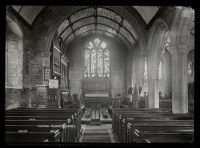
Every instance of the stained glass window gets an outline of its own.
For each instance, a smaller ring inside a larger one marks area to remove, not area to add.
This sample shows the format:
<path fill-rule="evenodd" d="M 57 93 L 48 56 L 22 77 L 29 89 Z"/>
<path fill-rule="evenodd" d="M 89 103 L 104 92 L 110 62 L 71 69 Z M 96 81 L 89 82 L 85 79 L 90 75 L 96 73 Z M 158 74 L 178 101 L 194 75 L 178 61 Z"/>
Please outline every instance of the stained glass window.
<path fill-rule="evenodd" d="M 98 38 L 93 39 L 95 40 L 89 42 L 86 48 L 85 53 L 85 77 L 92 77 L 96 76 L 103 77 L 110 77 L 110 54 L 108 49 L 107 48 L 107 44 L 104 42 L 100 42 L 102 41 Z"/>
<path fill-rule="evenodd" d="M 160 60 L 158 72 L 158 79 L 161 80 L 162 78 L 162 61 Z"/>
<path fill-rule="evenodd" d="M 188 74 L 190 78 L 192 75 L 192 62 L 190 60 L 188 63 Z"/>
<path fill-rule="evenodd" d="M 92 49 L 91 54 L 91 76 L 94 77 L 95 76 L 96 68 L 96 50 L 94 49 Z"/>
<path fill-rule="evenodd" d="M 146 81 L 148 79 L 147 74 L 147 58 L 145 58 L 144 63 L 144 80 Z"/>
<path fill-rule="evenodd" d="M 103 77 L 103 51 L 104 50 L 100 49 L 98 51 L 98 73 L 99 77 Z"/>
<path fill-rule="evenodd" d="M 110 76 L 109 73 L 109 68 L 110 70 L 109 65 L 109 51 L 106 49 L 104 52 L 104 75 L 105 77 L 109 77 Z"/>
<path fill-rule="evenodd" d="M 90 77 L 90 66 L 89 68 L 90 62 L 90 51 L 89 50 L 85 50 L 85 77 Z"/>

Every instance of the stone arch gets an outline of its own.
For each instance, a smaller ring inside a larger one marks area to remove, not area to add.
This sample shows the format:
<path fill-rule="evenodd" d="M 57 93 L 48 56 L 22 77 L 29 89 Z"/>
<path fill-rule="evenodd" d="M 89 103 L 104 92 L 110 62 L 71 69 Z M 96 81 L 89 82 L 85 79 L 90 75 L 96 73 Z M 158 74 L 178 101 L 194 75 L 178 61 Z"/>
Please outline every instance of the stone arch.
<path fill-rule="evenodd" d="M 153 24 L 149 31 L 148 50 L 148 81 L 149 99 L 149 105 L 147 105 L 151 108 L 159 108 L 159 100 L 158 83 L 158 73 L 160 58 L 161 54 L 163 54 L 164 46 L 169 33 L 169 28 L 167 24 L 163 19 L 159 18 Z"/>
<path fill-rule="evenodd" d="M 46 55 L 50 55 L 50 50 L 52 41 L 55 34 L 58 28 L 63 22 L 66 18 L 70 16 L 74 13 L 82 9 L 88 8 L 90 6 L 62 6 L 64 7 L 56 6 L 48 6 L 50 7 L 45 7 L 36 18 L 33 23 L 32 25 L 33 31 L 35 41 L 36 42 L 32 43 L 32 48 L 38 51 L 40 51 L 41 55 L 39 56 L 43 57 L 39 59 L 45 59 L 45 55 L 48 58 L 47 58 L 50 62 L 50 58 Z M 133 28 L 135 32 L 137 37 L 136 41 L 138 45 L 137 50 L 139 50 L 140 55 L 142 50 L 146 50 L 147 41 L 146 30 L 146 23 L 135 9 L 129 6 L 102 6 L 102 8 L 108 9 L 119 14 L 125 19 L 126 19 Z M 131 51 L 133 51 L 134 47 L 130 47 Z M 130 63 L 131 65 L 134 63 Z M 44 80 L 43 83 L 45 83 Z"/>
<path fill-rule="evenodd" d="M 18 24 L 8 17 L 6 17 L 6 51 L 7 55 L 6 60 L 7 61 L 6 65 L 7 69 L 6 69 L 8 73 L 6 75 L 6 79 L 7 83 L 6 87 L 10 87 L 22 89 L 23 87 L 22 75 L 23 73 L 23 35 L 21 30 Z"/>
<path fill-rule="evenodd" d="M 169 28 L 167 24 L 163 19 L 160 18 L 158 19 L 154 22 L 152 27 L 150 28 L 149 33 L 148 49 L 150 53 L 157 52 L 157 50 L 161 48 L 166 40 L 167 34 L 168 36 Z M 161 32 L 163 31 L 162 38 L 159 38 L 161 37 L 157 35 Z M 154 48 L 157 46 L 159 46 L 156 49 Z M 155 42 L 158 43 L 156 44 L 155 45 Z M 160 45 L 156 45 L 158 44 L 160 44 Z M 155 51 L 152 51 L 153 50 Z"/>
<path fill-rule="evenodd" d="M 6 17 L 6 50 L 6 64 L 5 84 L 5 94 L 6 92 L 5 99 L 5 105 L 6 109 L 8 109 L 17 108 L 21 106 L 21 95 L 23 88 L 23 34 L 20 27 L 14 20 L 7 16 Z"/>

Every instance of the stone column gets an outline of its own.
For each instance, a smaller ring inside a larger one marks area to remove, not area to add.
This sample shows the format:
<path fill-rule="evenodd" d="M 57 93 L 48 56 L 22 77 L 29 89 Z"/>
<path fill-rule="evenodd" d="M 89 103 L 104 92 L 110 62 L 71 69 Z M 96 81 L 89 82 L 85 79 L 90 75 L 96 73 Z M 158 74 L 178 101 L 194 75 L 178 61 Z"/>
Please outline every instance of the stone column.
<path fill-rule="evenodd" d="M 184 45 L 179 45 L 178 48 L 179 48 L 177 56 L 172 56 L 172 94 L 172 112 L 175 113 L 188 113 L 188 88 L 187 84 L 188 80 L 187 65 L 187 53 L 185 49 L 186 46 Z"/>
<path fill-rule="evenodd" d="M 157 58 L 156 60 L 155 56 L 153 56 L 148 59 L 148 66 L 147 70 L 148 68 L 147 74 L 148 72 L 148 107 L 151 108 L 159 108 L 159 102 L 158 85 L 158 69 Z"/>

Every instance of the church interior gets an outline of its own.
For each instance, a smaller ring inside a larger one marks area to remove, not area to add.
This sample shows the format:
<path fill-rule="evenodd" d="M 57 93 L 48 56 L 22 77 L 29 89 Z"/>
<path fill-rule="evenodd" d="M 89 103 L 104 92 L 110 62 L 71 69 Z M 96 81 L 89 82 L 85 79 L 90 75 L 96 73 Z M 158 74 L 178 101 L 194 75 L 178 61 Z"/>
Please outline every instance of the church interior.
<path fill-rule="evenodd" d="M 32 144 L 36 143 L 43 144 L 61 143 L 65 144 L 72 143 L 155 143 L 194 143 L 194 20 L 194 9 L 190 7 L 176 6 L 50 6 L 6 5 L 5 56 L 5 144 Z"/>

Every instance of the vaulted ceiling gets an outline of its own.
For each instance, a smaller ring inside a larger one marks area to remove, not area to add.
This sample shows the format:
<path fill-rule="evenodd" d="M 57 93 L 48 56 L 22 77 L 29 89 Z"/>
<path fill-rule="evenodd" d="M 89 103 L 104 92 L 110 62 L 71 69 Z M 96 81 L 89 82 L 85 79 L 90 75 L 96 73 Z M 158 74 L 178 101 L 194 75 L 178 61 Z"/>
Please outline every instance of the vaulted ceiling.
<path fill-rule="evenodd" d="M 92 7 L 88 7 L 88 8 L 80 10 L 81 11 L 76 12 L 65 20 L 60 26 L 58 29 L 58 36 L 62 38 L 66 43 L 70 42 L 71 40 L 80 35 L 87 32 L 96 32 L 100 34 L 103 32 L 117 37 L 125 40 L 132 45 L 134 44 L 137 39 L 137 37 L 134 30 L 131 26 L 128 21 L 118 14 L 110 10 L 103 8 L 100 7 L 96 8 Z"/>
<path fill-rule="evenodd" d="M 118 37 L 120 39 L 127 42 L 131 45 L 133 45 L 137 39 L 136 33 L 127 20 L 126 20 L 121 16 L 115 12 L 112 11 L 104 8 L 98 7 L 99 8 L 93 7 L 89 7 L 86 9 L 81 10 L 77 12 L 76 12 L 65 20 L 60 26 L 58 29 L 58 36 L 63 39 L 66 43 L 68 43 L 74 39 L 74 38 L 87 32 L 93 32 L 101 34 L 107 34 Z M 37 16 L 43 9 L 46 6 L 12 6 L 19 15 L 31 25 Z M 150 20 L 151 20 L 158 10 L 160 8 L 157 6 L 133 6 L 138 12 L 147 24 L 148 24 Z"/>
<path fill-rule="evenodd" d="M 45 6 L 30 6 L 14 5 L 16 6 L 12 6 L 29 24 L 33 24 L 31 23 L 33 22 L 35 18 Z M 156 13 L 158 11 L 159 7 L 157 6 L 133 6 L 139 13 L 148 25 L 149 22 Z"/>

